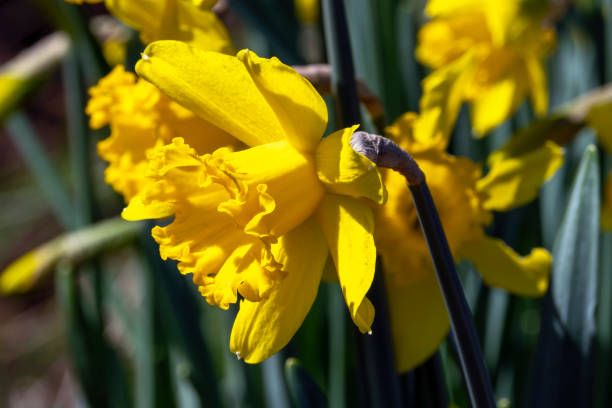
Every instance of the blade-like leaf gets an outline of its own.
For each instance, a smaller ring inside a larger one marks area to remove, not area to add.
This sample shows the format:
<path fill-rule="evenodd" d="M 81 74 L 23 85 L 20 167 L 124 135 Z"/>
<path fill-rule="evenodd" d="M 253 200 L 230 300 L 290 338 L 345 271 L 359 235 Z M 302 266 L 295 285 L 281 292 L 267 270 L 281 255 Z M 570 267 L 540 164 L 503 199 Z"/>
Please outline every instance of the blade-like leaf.
<path fill-rule="evenodd" d="M 327 401 L 325 396 L 317 384 L 313 380 L 297 359 L 293 358 L 289 358 L 285 363 L 285 375 L 293 401 L 298 408 L 328 407 Z"/>
<path fill-rule="evenodd" d="M 595 309 L 597 301 L 600 197 L 599 166 L 596 147 L 589 146 L 583 156 L 572 187 L 567 207 L 553 248 L 553 267 L 551 284 L 542 312 L 542 323 L 536 359 L 537 364 L 532 384 L 532 406 L 591 406 L 593 386 L 593 345 L 595 337 Z"/>

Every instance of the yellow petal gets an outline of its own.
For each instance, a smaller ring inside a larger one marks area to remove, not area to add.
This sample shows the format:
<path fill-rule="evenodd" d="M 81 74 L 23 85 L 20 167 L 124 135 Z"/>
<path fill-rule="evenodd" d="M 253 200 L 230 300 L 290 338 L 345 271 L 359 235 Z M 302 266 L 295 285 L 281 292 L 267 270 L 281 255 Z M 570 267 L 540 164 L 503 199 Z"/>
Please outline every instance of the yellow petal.
<path fill-rule="evenodd" d="M 41 271 L 44 270 L 53 259 L 53 255 L 44 246 L 39 249 L 29 252 L 22 256 L 12 263 L 7 266 L 0 276 L 0 294 L 17 294 L 24 293 L 31 289 L 37 281 L 40 276 Z"/>
<path fill-rule="evenodd" d="M 531 104 L 536 114 L 541 115 L 545 114 L 548 108 L 548 91 L 547 82 L 544 64 L 539 58 L 530 55 L 525 58 L 526 67 L 529 80 L 529 86 L 531 90 Z"/>
<path fill-rule="evenodd" d="M 98 154 L 110 164 L 105 171 L 105 179 L 114 189 L 123 194 L 125 201 L 129 202 L 144 186 L 147 181 L 147 153 L 153 149 L 168 143 L 175 137 L 182 137 L 199 153 L 208 153 L 220 147 L 238 144 L 236 140 L 218 128 L 202 119 L 164 95 L 154 86 L 142 79 L 137 79 L 134 74 L 126 72 L 122 66 L 118 66 L 89 90 L 91 96 L 85 111 L 91 116 L 90 124 L 94 129 L 110 123 L 111 131 L 110 137 L 98 143 Z"/>
<path fill-rule="evenodd" d="M 605 183 L 603 191 L 603 198 L 601 208 L 601 228 L 607 231 L 612 231 L 612 172 L 607 177 Z"/>
<path fill-rule="evenodd" d="M 398 284 L 390 277 L 386 280 L 386 284 L 397 371 L 401 373 L 408 371 L 421 364 L 434 353 L 441 343 L 449 330 L 449 319 L 434 271 L 430 271 L 424 279 L 408 286 Z"/>
<path fill-rule="evenodd" d="M 274 257 L 284 264 L 287 275 L 271 292 L 270 297 L 260 302 L 242 301 L 232 331 L 230 341 L 230 350 L 241 357 L 248 363 L 258 363 L 271 356 L 287 344 L 301 325 L 316 297 L 328 251 L 323 235 L 314 219 L 309 219 L 300 226 L 279 239 L 279 243 L 273 246 Z"/>
<path fill-rule="evenodd" d="M 592 107 L 587 114 L 586 119 L 587 124 L 596 131 L 598 140 L 601 145 L 608 153 L 612 154 L 612 103 L 604 103 Z"/>
<path fill-rule="evenodd" d="M 164 183 L 156 182 L 158 183 L 149 183 L 142 189 L 140 193 L 133 197 L 129 202 L 128 206 L 122 211 L 121 216 L 124 219 L 128 221 L 135 221 L 149 219 L 160 219 L 172 216 L 175 210 L 175 207 L 173 202 L 162 200 L 149 200 L 148 195 L 155 196 L 164 189 Z"/>
<path fill-rule="evenodd" d="M 177 41 L 161 41 L 148 45 L 143 54 L 143 58 L 136 64 L 136 72 L 154 84 L 167 95 L 199 116 L 250 146 L 278 141 L 285 138 L 285 133 L 274 111 L 269 105 L 242 62 L 237 58 L 218 53 L 202 51 Z"/>
<path fill-rule="evenodd" d="M 147 27 L 143 27 L 143 32 L 146 42 L 150 42 L 160 40 L 177 40 L 182 41 L 203 50 L 232 54 L 235 52 L 232 42 L 225 26 L 213 12 L 203 7 L 201 8 L 190 1 L 176 0 L 169 0 L 161 17 L 159 29 L 157 32 L 147 32 Z"/>
<path fill-rule="evenodd" d="M 276 114 L 279 121 L 284 130 L 287 140 L 297 149 L 301 151 L 312 152 L 319 144 L 327 126 L 328 114 L 325 102 L 314 88 L 311 83 L 290 67 L 284 64 L 275 57 L 268 59 L 259 57 L 250 50 L 242 50 L 236 56 L 244 64 L 259 90 Z"/>
<path fill-rule="evenodd" d="M 529 255 L 522 257 L 500 239 L 483 236 L 482 238 L 465 243 L 459 251 L 459 256 L 470 260 L 481 275 L 487 285 L 502 288 L 514 294 L 537 297 L 544 295 L 548 287 L 552 258 L 549 252 L 542 248 L 534 248 Z"/>
<path fill-rule="evenodd" d="M 283 235 L 310 217 L 315 211 L 325 192 L 323 186 L 316 177 L 315 164 L 311 155 L 300 153 L 284 141 L 254 147 L 237 152 L 229 153 L 219 161 L 218 172 L 210 166 L 211 177 L 217 183 L 222 183 L 231 197 L 218 206 L 218 210 L 232 215 L 237 224 L 243 227 L 246 233 L 262 237 Z"/>
<path fill-rule="evenodd" d="M 376 250 L 373 238 L 374 221 L 372 211 L 363 203 L 353 198 L 328 193 L 324 198 L 317 212 L 317 218 L 329 246 L 331 254 L 335 264 L 343 294 L 353 320 L 362 333 L 370 331 L 374 315 L 374 308 L 365 297 L 372 283 L 375 268 Z"/>
<path fill-rule="evenodd" d="M 529 77 L 520 55 L 512 49 L 504 48 L 489 48 L 479 61 L 474 74 L 474 79 L 467 96 L 472 101 L 471 110 L 471 116 L 473 127 L 477 135 L 482 136 L 511 116 L 522 102 L 529 89 Z"/>
<path fill-rule="evenodd" d="M 464 12 L 468 10 L 471 11 L 476 11 L 481 10 L 486 3 L 486 1 L 480 0 L 429 0 L 427 4 L 426 11 L 427 14 L 432 17 L 445 16 L 452 15 Z"/>
<path fill-rule="evenodd" d="M 563 163 L 563 149 L 549 140 L 545 145 L 538 149 L 524 155 L 495 162 L 486 176 L 477 182 L 477 190 L 484 193 L 487 197 L 483 204 L 485 209 L 503 211 L 526 203 L 535 198 L 541 185 L 549 179 Z"/>
<path fill-rule="evenodd" d="M 242 178 L 245 174 L 233 172 L 231 165 L 222 160 L 231 154 L 223 148 L 211 154 L 199 156 L 181 138 L 175 138 L 171 144 L 155 149 L 149 156 L 149 177 L 151 181 L 131 201 L 122 216 L 127 219 L 135 219 L 174 215 L 173 221 L 164 227 L 154 227 L 152 234 L 160 248 L 160 254 L 163 259 L 171 258 L 179 262 L 177 267 L 183 274 L 193 273 L 193 280 L 208 303 L 228 309 L 230 303 L 236 302 L 239 294 L 244 298 L 253 301 L 258 301 L 268 296 L 272 287 L 283 276 L 282 265 L 273 258 L 270 247 L 275 238 L 256 233 L 251 234 L 246 230 L 250 220 L 257 219 L 263 223 L 267 221 L 264 216 L 275 210 L 273 198 L 271 209 L 266 200 L 266 189 L 256 189 Z M 299 225 L 300 206 L 310 201 L 302 199 L 283 216 L 275 218 Z M 242 202 L 245 207 L 238 217 L 220 210 L 221 206 L 234 199 L 239 207 Z M 267 180 L 270 187 L 269 191 L 276 192 L 278 188 L 286 193 L 288 189 L 275 184 L 275 180 Z M 301 179 L 292 185 L 302 186 L 312 193 L 312 188 Z M 307 173 L 318 184 L 312 164 Z M 281 208 L 285 205 L 285 197 L 277 197 Z M 317 203 L 315 200 L 309 213 L 302 220 L 314 212 Z M 262 208 L 259 198 L 265 196 Z M 268 164 L 277 163 L 267 159 Z"/>
<path fill-rule="evenodd" d="M 217 0 L 182 0 L 185 1 L 189 1 L 193 4 L 202 9 L 212 10 L 213 6 L 217 3 Z"/>
<path fill-rule="evenodd" d="M 353 149 L 350 144 L 351 137 L 358 125 L 337 131 L 325 138 L 319 145 L 316 151 L 316 162 L 318 178 L 324 183 L 328 191 L 338 194 L 356 197 L 366 197 L 382 205 L 386 201 L 387 193 L 382 181 L 382 177 L 373 162 Z"/>
<path fill-rule="evenodd" d="M 474 47 L 483 42 L 490 42 L 490 37 L 483 14 L 477 13 L 459 15 L 446 19 L 437 19 L 426 24 L 418 31 L 418 46 L 415 52 L 417 59 L 423 64 L 436 69 L 458 58 L 466 52 L 470 51 Z"/>
<path fill-rule="evenodd" d="M 227 53 L 233 53 L 234 51 L 231 39 L 224 25 L 210 9 L 211 4 L 199 5 L 195 1 L 177 0 L 166 0 L 162 1 L 156 0 L 105 0 L 106 5 L 110 12 L 124 23 L 140 32 L 143 42 L 147 43 L 159 40 L 180 40 L 203 50 Z"/>
<path fill-rule="evenodd" d="M 467 52 L 464 56 L 441 68 L 434 71 L 423 80 L 423 95 L 420 102 L 420 114 L 414 124 L 414 136 L 415 142 L 423 146 L 434 146 L 440 149 L 444 149 L 448 142 L 464 98 L 465 88 L 469 85 L 473 70 L 473 53 Z"/>
<path fill-rule="evenodd" d="M 518 107 L 522 100 L 519 96 L 518 83 L 512 78 L 505 78 L 490 85 L 483 89 L 471 104 L 471 120 L 473 128 L 477 136 L 484 136 L 491 130 L 510 117 Z"/>
<path fill-rule="evenodd" d="M 111 13 L 125 24 L 140 32 L 147 42 L 149 37 L 156 37 L 155 33 L 158 32 L 164 11 L 167 5 L 168 1 L 177 1 L 173 0 L 160 1 L 158 0 L 141 0 L 137 1 L 131 0 L 105 0 L 106 7 Z"/>
<path fill-rule="evenodd" d="M 197 197 L 196 190 L 201 172 L 202 163 L 198 160 L 196 152 L 181 139 L 176 137 L 172 144 L 153 150 L 149 156 L 148 171 L 151 180 L 143 185 L 136 196 L 131 199 L 128 205 L 121 214 L 123 218 L 129 221 L 148 219 L 165 218 L 175 213 L 177 203 L 180 199 L 193 200 Z"/>

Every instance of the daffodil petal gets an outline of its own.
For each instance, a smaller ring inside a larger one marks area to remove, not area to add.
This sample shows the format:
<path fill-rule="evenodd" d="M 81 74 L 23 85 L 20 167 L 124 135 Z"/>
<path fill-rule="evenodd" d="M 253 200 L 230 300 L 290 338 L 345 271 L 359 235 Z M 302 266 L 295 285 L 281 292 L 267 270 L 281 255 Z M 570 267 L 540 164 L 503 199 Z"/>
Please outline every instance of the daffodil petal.
<path fill-rule="evenodd" d="M 434 71 L 423 80 L 423 95 L 420 102 L 420 114 L 414 125 L 414 136 L 415 142 L 424 146 L 431 145 L 442 150 L 446 147 L 464 98 L 465 90 L 468 85 L 473 73 L 473 60 L 474 56 L 472 52 L 468 52 L 451 63 Z"/>
<path fill-rule="evenodd" d="M 254 146 L 281 140 L 285 138 L 285 133 L 275 113 L 260 91 L 242 62 L 233 56 L 199 50 L 179 41 L 159 41 L 149 45 L 145 50 L 142 58 L 135 67 L 138 74 L 154 84 L 167 95 L 199 116 L 250 146 Z"/>
<path fill-rule="evenodd" d="M 6 295 L 24 293 L 31 289 L 37 281 L 42 271 L 52 262 L 53 256 L 45 246 L 39 249 L 26 253 L 12 263 L 7 266 L 0 276 L 0 294 Z"/>
<path fill-rule="evenodd" d="M 459 14 L 451 18 L 443 18 L 434 20 L 425 24 L 418 32 L 418 44 L 415 54 L 418 60 L 425 65 L 437 69 L 458 58 L 478 44 L 478 43 L 490 41 L 490 37 L 484 16 L 480 13 Z"/>
<path fill-rule="evenodd" d="M 377 203 L 382 204 L 386 201 L 387 193 L 380 173 L 373 162 L 353 149 L 350 144 L 351 137 L 358 125 L 337 131 L 326 137 L 319 145 L 316 151 L 317 178 L 326 186 L 328 191 L 339 194 L 355 197 L 366 197 Z"/>
<path fill-rule="evenodd" d="M 213 7 L 217 2 L 217 0 L 181 0 L 190 2 L 198 7 L 202 9 L 211 10 Z"/>
<path fill-rule="evenodd" d="M 610 114 L 612 111 L 612 103 L 604 103 L 592 107 L 587 114 L 586 119 L 587 124 L 594 129 L 597 133 L 598 142 L 608 153 L 612 154 L 612 115 Z"/>
<path fill-rule="evenodd" d="M 138 31 L 148 40 L 148 37 L 156 37 L 155 33 L 159 28 L 165 6 L 168 1 L 150 0 L 141 0 L 137 1 L 129 0 L 104 0 L 106 8 L 117 18 L 127 25 Z"/>
<path fill-rule="evenodd" d="M 275 57 L 268 59 L 259 57 L 250 50 L 242 50 L 237 54 L 237 58 L 242 61 L 261 93 L 275 112 L 289 143 L 294 146 L 297 150 L 311 152 L 317 147 L 327 126 L 328 114 L 325 102 L 309 81 L 300 75 L 292 68 L 284 64 Z"/>
<path fill-rule="evenodd" d="M 131 199 L 127 207 L 122 211 L 121 216 L 124 219 L 128 221 L 135 221 L 149 219 L 159 219 L 169 217 L 173 215 L 176 207 L 172 203 L 160 200 L 152 202 L 145 200 L 143 194 L 138 194 Z M 161 188 L 160 183 L 150 183 L 142 190 L 146 195 L 153 189 Z"/>
<path fill-rule="evenodd" d="M 234 50 L 231 39 L 224 25 L 210 9 L 215 2 L 205 1 L 209 4 L 197 4 L 203 2 L 180 0 L 168 0 L 164 1 L 152 0 L 105 0 L 106 6 L 111 13 L 125 24 L 139 31 L 143 42 L 147 43 L 159 40 L 175 40 L 182 41 L 203 50 L 227 53 L 233 53 Z"/>
<path fill-rule="evenodd" d="M 203 50 L 220 52 L 232 55 L 235 51 L 230 37 L 225 26 L 213 12 L 204 8 L 200 8 L 191 2 L 182 0 L 175 1 L 167 1 L 160 23 L 159 32 L 150 34 L 148 38 L 144 38 L 149 42 L 159 40 L 179 40 Z"/>
<path fill-rule="evenodd" d="M 601 208 L 601 228 L 607 231 L 612 231 L 612 173 L 609 173 L 605 181 L 603 192 L 603 198 Z"/>
<path fill-rule="evenodd" d="M 329 246 L 332 257 L 336 266 L 339 282 L 353 321 L 362 333 L 370 331 L 374 315 L 374 310 L 371 304 L 365 297 L 373 281 L 375 266 L 376 250 L 373 238 L 374 221 L 372 211 L 363 203 L 353 198 L 332 194 L 327 194 L 322 201 L 317 212 L 317 218 Z"/>
<path fill-rule="evenodd" d="M 548 108 L 548 90 L 544 63 L 540 59 L 534 56 L 528 56 L 525 61 L 527 73 L 529 80 L 529 84 L 531 92 L 531 103 L 536 114 L 541 115 L 545 114 Z"/>
<path fill-rule="evenodd" d="M 477 189 L 487 196 L 483 204 L 485 209 L 492 210 L 504 211 L 526 203 L 535 198 L 541 185 L 553 176 L 556 171 L 563 163 L 563 149 L 549 140 L 545 145 L 538 149 L 522 156 L 510 158 L 495 162 L 486 176 L 477 182 Z"/>
<path fill-rule="evenodd" d="M 242 301 L 232 331 L 230 341 L 230 350 L 241 357 L 248 363 L 257 363 L 266 359 L 286 345 L 301 325 L 315 299 L 328 253 L 324 237 L 317 223 L 312 218 L 279 239 L 279 243 L 272 246 L 275 257 L 283 264 L 287 275 L 273 290 L 268 298 L 259 302 Z"/>
<path fill-rule="evenodd" d="M 483 136 L 511 116 L 521 102 L 523 96 L 519 90 L 519 85 L 515 79 L 511 77 L 507 77 L 488 85 L 480 91 L 476 98 L 472 101 L 471 108 L 471 120 L 473 128 L 477 136 Z"/>
<path fill-rule="evenodd" d="M 534 297 L 543 296 L 548 287 L 552 258 L 549 252 L 542 248 L 534 248 L 529 255 L 522 257 L 500 239 L 484 236 L 483 237 L 463 244 L 459 252 L 459 256 L 464 257 L 472 262 L 483 278 L 486 284 L 490 286 L 502 288 L 514 294 Z"/>
<path fill-rule="evenodd" d="M 449 330 L 449 319 L 435 274 L 431 271 L 424 279 L 407 286 L 395 283 L 392 278 L 386 281 L 387 294 L 389 305 L 392 332 L 397 370 L 401 373 L 408 371 L 421 364 L 434 353 L 441 343 Z"/>

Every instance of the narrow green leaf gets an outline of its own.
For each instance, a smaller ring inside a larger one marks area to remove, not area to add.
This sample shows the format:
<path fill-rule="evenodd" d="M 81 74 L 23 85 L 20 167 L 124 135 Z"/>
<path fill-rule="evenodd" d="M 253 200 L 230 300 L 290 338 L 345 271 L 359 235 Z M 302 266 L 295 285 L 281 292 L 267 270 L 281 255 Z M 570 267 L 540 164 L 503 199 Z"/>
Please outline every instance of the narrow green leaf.
<path fill-rule="evenodd" d="M 137 408 L 171 407 L 176 405 L 170 379 L 169 346 L 164 332 L 161 326 L 163 320 L 160 315 L 158 279 L 155 275 L 156 271 L 144 262 L 140 272 L 141 303 L 138 312 L 138 318 L 135 324 L 137 334 L 135 352 L 135 404 Z"/>
<path fill-rule="evenodd" d="M 331 406 L 337 408 L 344 408 L 346 404 L 346 320 L 345 303 L 342 295 L 337 286 L 326 284 L 328 299 L 328 309 L 329 321 L 328 325 L 329 351 L 329 372 L 328 395 Z"/>
<path fill-rule="evenodd" d="M 506 324 L 506 319 L 508 312 L 509 296 L 507 292 L 497 289 L 491 289 L 488 295 L 486 311 L 486 319 L 483 351 L 488 366 L 493 373 L 498 366 L 502 346 L 504 331 Z"/>
<path fill-rule="evenodd" d="M 230 0 L 231 8 L 243 18 L 247 23 L 255 28 L 266 36 L 270 42 L 271 47 L 275 51 L 274 55 L 278 57 L 284 62 L 291 65 L 304 63 L 303 58 L 297 53 L 298 37 L 298 24 L 290 2 L 275 2 L 273 3 L 269 0 Z"/>
<path fill-rule="evenodd" d="M 600 195 L 599 165 L 596 147 L 590 145 L 585 151 L 573 183 L 566 210 L 554 246 L 551 285 L 542 312 L 542 323 L 536 358 L 537 363 L 532 384 L 532 406 L 591 406 L 594 376 L 593 367 L 593 346 L 595 338 L 595 310 L 597 302 Z"/>
<path fill-rule="evenodd" d="M 191 290 L 187 285 L 192 285 L 176 269 L 176 264 L 172 262 L 165 262 L 161 260 L 157 245 L 149 235 L 143 236 L 141 245 L 158 285 L 159 293 L 155 300 L 157 306 L 161 308 L 161 313 L 165 332 L 169 334 L 171 343 L 177 350 L 185 356 L 185 361 L 190 365 L 185 364 L 186 375 L 192 383 L 203 406 L 221 406 L 219 393 L 208 345 L 205 340 L 200 329 L 200 315 L 198 306 Z"/>
<path fill-rule="evenodd" d="M 608 386 L 612 380 L 612 297 L 608 294 L 612 293 L 612 254 L 612 233 L 605 231 L 600 234 L 599 296 L 597 308 L 597 356 L 596 401 L 595 406 L 603 408 L 608 406 L 609 401 L 612 399 L 612 388 Z M 604 168 L 603 174 L 608 175 L 612 169 L 612 157 L 606 156 L 602 168 Z"/>
<path fill-rule="evenodd" d="M 93 85 L 110 69 L 103 56 L 99 45 L 88 27 L 88 20 L 83 13 L 80 6 L 68 4 L 63 0 L 34 0 L 35 3 L 42 12 L 47 17 L 55 24 L 57 28 L 67 32 L 71 38 L 83 67 L 84 75 L 88 85 Z"/>
<path fill-rule="evenodd" d="M 15 112 L 6 119 L 4 123 L 9 136 L 23 157 L 26 163 L 49 202 L 53 208 L 55 215 L 64 228 L 69 229 L 73 226 L 73 209 L 63 181 L 45 152 L 42 146 L 41 141 L 25 114 L 21 112 Z"/>
<path fill-rule="evenodd" d="M 67 129 L 69 146 L 72 183 L 74 187 L 74 196 L 75 218 L 74 225 L 79 227 L 91 223 L 94 218 L 94 196 L 93 191 L 91 158 L 92 154 L 90 133 L 84 111 L 85 101 L 85 91 L 80 70 L 81 65 L 76 55 L 75 50 L 71 50 L 66 56 L 62 65 L 65 99 L 65 107 L 67 122 Z"/>
<path fill-rule="evenodd" d="M 297 359 L 293 358 L 288 358 L 285 363 L 285 375 L 293 401 L 298 408 L 316 408 L 328 406 L 325 396 L 320 388 L 313 380 Z"/>
<path fill-rule="evenodd" d="M 56 275 L 56 292 L 60 306 L 66 319 L 66 329 L 69 346 L 68 350 L 73 364 L 89 406 L 94 407 L 126 407 L 131 406 L 127 382 L 121 362 L 116 354 L 106 344 L 98 331 L 91 324 L 83 304 L 83 300 L 76 283 L 77 281 L 74 268 L 68 263 L 59 263 Z M 114 374 L 107 383 L 104 377 L 110 373 Z"/>
<path fill-rule="evenodd" d="M 289 407 L 289 400 L 285 384 L 283 380 L 282 355 L 282 351 L 267 359 L 261 364 L 262 376 L 266 406 L 270 408 L 284 408 Z"/>
<path fill-rule="evenodd" d="M 440 353 L 436 352 L 433 356 L 428 359 L 425 363 L 415 368 L 412 372 L 402 375 L 404 386 L 404 402 L 404 406 L 430 408 L 449 408 L 449 402 L 448 393 L 441 360 Z"/>

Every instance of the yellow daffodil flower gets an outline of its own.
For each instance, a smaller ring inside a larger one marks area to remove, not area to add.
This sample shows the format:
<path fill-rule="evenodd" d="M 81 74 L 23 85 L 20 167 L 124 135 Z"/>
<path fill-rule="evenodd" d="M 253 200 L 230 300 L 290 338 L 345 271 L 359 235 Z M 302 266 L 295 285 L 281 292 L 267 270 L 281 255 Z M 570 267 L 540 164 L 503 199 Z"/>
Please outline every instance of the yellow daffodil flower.
<path fill-rule="evenodd" d="M 118 66 L 89 91 L 90 95 L 86 111 L 90 116 L 90 128 L 97 129 L 110 124 L 111 136 L 98 143 L 98 154 L 110 164 L 105 171 L 105 180 L 128 201 L 147 183 L 147 155 L 155 148 L 170 143 L 173 138 L 181 137 L 200 152 L 211 152 L 219 147 L 236 145 L 237 141 L 227 133 L 202 119 L 164 95 L 153 85 Z"/>
<path fill-rule="evenodd" d="M 434 70 L 423 82 L 423 97 L 421 101 L 421 123 L 417 125 L 424 133 L 434 135 L 438 138 L 449 138 L 462 102 L 469 102 L 472 125 L 476 135 L 482 136 L 511 116 L 528 95 L 536 114 L 545 114 L 548 104 L 548 96 L 544 63 L 544 58 L 551 50 L 555 41 L 554 30 L 543 26 L 544 12 L 527 6 L 524 0 L 511 0 L 503 2 L 488 0 L 430 0 L 425 11 L 434 19 L 419 30 L 416 56 L 420 62 Z"/>
<path fill-rule="evenodd" d="M 171 144 L 158 148 L 150 156 L 150 183 L 132 199 L 122 215 L 127 220 L 174 217 L 169 226 L 153 228 L 152 235 L 159 244 L 161 257 L 178 260 L 180 273 L 193 273 L 193 280 L 208 303 L 225 308 L 242 297 L 230 340 L 230 349 L 249 363 L 261 362 L 287 344 L 304 319 L 314 300 L 329 252 L 335 264 L 339 282 L 352 318 L 362 332 L 369 332 L 375 311 L 365 295 L 373 279 L 376 252 L 372 235 L 374 223 L 372 210 L 358 198 L 364 197 L 381 204 L 387 196 L 380 175 L 371 161 L 355 152 L 348 144 L 355 127 L 340 130 L 321 140 L 327 124 L 326 104 L 310 83 L 276 58 L 264 59 L 245 49 L 234 56 L 204 51 L 176 41 L 159 41 L 148 46 L 136 67 L 138 74 L 154 84 L 164 93 L 205 120 L 252 147 L 238 152 L 220 149 L 211 154 L 202 154 L 182 138 L 175 138 Z"/>
<path fill-rule="evenodd" d="M 103 1 L 110 12 L 125 24 L 140 32 L 141 39 L 145 43 L 166 39 L 179 40 L 204 49 L 227 53 L 233 53 L 234 49 L 228 33 L 225 27 L 212 10 L 217 0 L 77 0 L 66 0 L 72 3 L 99 3 Z"/>
<path fill-rule="evenodd" d="M 541 184 L 551 177 L 562 164 L 562 150 L 552 142 L 543 147 L 524 156 L 500 161 L 483 178 L 481 167 L 467 158 L 455 157 L 445 152 L 446 145 L 441 141 L 438 145 L 422 144 L 413 132 L 417 116 L 408 112 L 387 129 L 389 134 L 402 148 L 411 153 L 425 174 L 452 252 L 457 260 L 467 259 L 474 265 L 488 285 L 503 288 L 513 293 L 528 296 L 542 296 L 547 289 L 552 256 L 544 249 L 536 248 L 527 256 L 521 257 L 501 240 L 485 235 L 484 228 L 492 222 L 492 211 L 504 211 L 527 202 L 535 197 Z M 387 170 L 384 175 L 389 194 L 388 203 L 377 210 L 376 243 L 384 265 L 398 371 L 406 371 L 421 363 L 435 351 L 448 331 L 449 322 L 432 263 L 409 191 L 402 176 Z"/>

